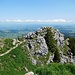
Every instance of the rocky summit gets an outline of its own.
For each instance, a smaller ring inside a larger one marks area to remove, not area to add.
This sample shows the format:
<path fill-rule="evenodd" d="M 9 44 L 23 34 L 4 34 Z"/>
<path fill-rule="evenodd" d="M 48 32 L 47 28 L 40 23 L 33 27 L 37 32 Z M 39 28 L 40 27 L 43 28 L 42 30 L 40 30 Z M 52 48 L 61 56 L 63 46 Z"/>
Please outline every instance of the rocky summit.
<path fill-rule="evenodd" d="M 32 62 L 34 65 L 38 64 L 45 65 L 43 64 L 48 64 L 52 62 L 56 62 L 57 61 L 61 63 L 71 63 L 75 64 L 74 58 L 75 59 L 72 53 L 71 52 L 69 46 L 68 48 L 69 42 L 68 41 L 69 39 L 68 38 L 64 39 L 64 34 L 60 33 L 59 30 L 55 29 L 51 27 L 42 27 L 40 28 L 36 31 L 35 32 L 31 32 L 24 36 L 26 42 L 25 47 L 26 47 L 29 54 L 29 57 Z M 50 34 L 49 32 L 50 30 Z M 59 56 L 59 60 L 58 58 Z M 47 35 L 48 34 L 50 35 Z"/>

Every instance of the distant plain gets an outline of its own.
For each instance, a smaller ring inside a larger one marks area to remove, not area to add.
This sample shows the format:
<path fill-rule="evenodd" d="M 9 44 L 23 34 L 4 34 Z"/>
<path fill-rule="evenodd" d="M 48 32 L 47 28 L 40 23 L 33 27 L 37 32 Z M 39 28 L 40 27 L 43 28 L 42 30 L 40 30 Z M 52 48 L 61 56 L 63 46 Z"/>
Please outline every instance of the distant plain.
<path fill-rule="evenodd" d="M 44 23 L 0 23 L 0 38 L 17 38 L 18 36 L 22 36 L 28 33 L 29 32 L 33 32 L 37 30 L 39 28 L 45 26 L 51 26 L 57 29 L 62 33 L 63 33 L 65 37 L 75 37 L 75 24 L 50 24 L 46 23 L 48 24 Z"/>

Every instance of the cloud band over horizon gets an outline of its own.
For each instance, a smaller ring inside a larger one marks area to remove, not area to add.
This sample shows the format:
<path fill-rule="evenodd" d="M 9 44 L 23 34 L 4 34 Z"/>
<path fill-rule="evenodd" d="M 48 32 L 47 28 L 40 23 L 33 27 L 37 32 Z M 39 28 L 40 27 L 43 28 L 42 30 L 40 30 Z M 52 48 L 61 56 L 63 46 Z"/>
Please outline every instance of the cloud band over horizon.
<path fill-rule="evenodd" d="M 39 22 L 40 24 L 40 22 L 53 23 L 61 23 L 72 22 L 72 20 L 59 19 L 46 20 L 19 20 L 21 19 L 15 20 L 10 20 L 8 19 L 4 22 Z"/>

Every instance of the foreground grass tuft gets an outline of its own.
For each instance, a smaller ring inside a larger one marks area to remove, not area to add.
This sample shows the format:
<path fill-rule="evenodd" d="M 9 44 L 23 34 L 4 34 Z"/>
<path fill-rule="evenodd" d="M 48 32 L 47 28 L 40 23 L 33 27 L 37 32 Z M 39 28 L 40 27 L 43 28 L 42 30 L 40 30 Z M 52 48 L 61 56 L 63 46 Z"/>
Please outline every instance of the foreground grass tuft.
<path fill-rule="evenodd" d="M 54 64 L 50 64 L 46 66 L 40 67 L 35 70 L 35 74 L 36 73 L 39 75 L 75 75 L 75 66 L 74 66 L 70 64 L 65 64 L 53 63 Z"/>

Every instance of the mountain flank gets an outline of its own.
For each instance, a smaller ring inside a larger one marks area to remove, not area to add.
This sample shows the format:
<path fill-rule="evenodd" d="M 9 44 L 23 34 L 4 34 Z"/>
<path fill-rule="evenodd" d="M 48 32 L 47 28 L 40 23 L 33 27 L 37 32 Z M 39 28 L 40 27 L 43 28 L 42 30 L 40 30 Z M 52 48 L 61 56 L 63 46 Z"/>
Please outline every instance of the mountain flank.
<path fill-rule="evenodd" d="M 60 31 L 59 30 L 52 27 L 42 27 L 40 28 L 36 31 L 35 32 L 31 32 L 25 35 L 26 36 L 19 37 L 16 39 L 12 39 L 8 38 L 4 39 L 0 39 L 0 75 L 23 75 L 30 74 L 30 73 L 34 75 L 34 74 L 37 75 L 58 75 L 56 74 L 61 75 L 74 75 L 75 73 L 75 49 L 74 51 L 75 44 L 74 46 L 75 42 L 74 37 L 73 39 L 67 38 L 64 37 L 64 34 L 60 33 Z"/>
<path fill-rule="evenodd" d="M 69 38 L 64 39 L 66 38 L 64 38 L 64 34 L 60 33 L 59 30 L 55 29 L 51 27 L 43 27 L 34 32 L 31 32 L 24 36 L 25 40 L 26 40 L 26 44 L 25 45 L 27 49 L 30 56 L 30 61 L 31 59 L 32 63 L 36 65 L 37 64 L 42 64 L 40 65 L 48 64 L 54 62 L 67 63 L 71 63 L 75 64 L 75 63 L 74 59 L 73 54 L 70 49 L 68 45 L 69 45 L 69 41 L 68 43 Z"/>

